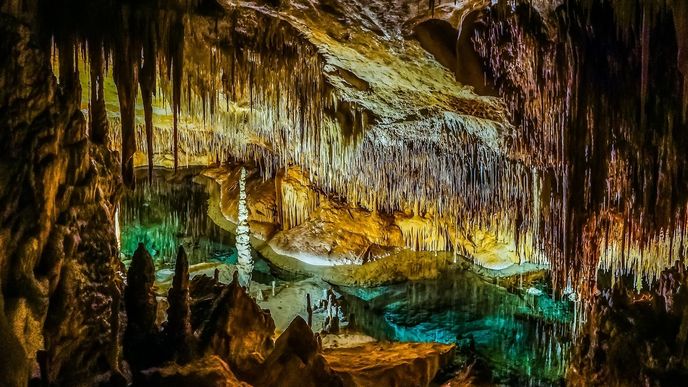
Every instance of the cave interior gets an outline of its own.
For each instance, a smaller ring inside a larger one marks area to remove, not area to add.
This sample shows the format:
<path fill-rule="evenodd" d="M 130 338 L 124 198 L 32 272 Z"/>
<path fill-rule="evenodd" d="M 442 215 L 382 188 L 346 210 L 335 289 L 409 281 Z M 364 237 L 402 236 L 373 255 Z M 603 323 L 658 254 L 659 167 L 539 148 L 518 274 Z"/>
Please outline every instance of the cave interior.
<path fill-rule="evenodd" d="M 688 1 L 675 0 L 0 0 L 0 386 L 679 386 L 688 385 L 688 279 L 685 236 L 688 226 Z"/>

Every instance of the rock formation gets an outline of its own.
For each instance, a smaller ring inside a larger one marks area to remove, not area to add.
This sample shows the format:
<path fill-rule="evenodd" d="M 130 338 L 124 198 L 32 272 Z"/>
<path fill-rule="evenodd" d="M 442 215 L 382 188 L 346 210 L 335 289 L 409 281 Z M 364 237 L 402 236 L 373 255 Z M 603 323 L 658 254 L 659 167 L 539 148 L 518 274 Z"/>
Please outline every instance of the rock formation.
<path fill-rule="evenodd" d="M 228 287 L 208 278 L 188 282 L 187 259 L 180 250 L 164 335 L 159 331 L 153 259 L 142 245 L 136 250 L 124 286 L 113 221 L 122 185 L 134 188 L 136 160 L 168 162 L 176 170 L 190 161 L 233 163 L 237 180 L 237 219 L 245 248 L 247 225 L 272 249 L 323 266 L 366 263 L 361 281 L 409 279 L 424 271 L 422 257 L 399 254 L 411 269 L 404 273 L 397 261 L 378 263 L 379 258 L 404 250 L 436 251 L 453 250 L 496 270 L 523 261 L 551 264 L 554 294 L 572 293 L 581 316 L 587 317 L 569 374 L 572 383 L 613 384 L 678 384 L 686 379 L 688 330 L 685 257 L 688 210 L 688 4 L 685 0 L 508 0 L 428 1 L 284 0 L 135 2 L 63 0 L 49 1 L 4 0 L 0 5 L 0 366 L 1 385 L 86 385 L 126 383 L 125 360 L 136 383 L 231 384 L 243 379 L 258 385 L 340 385 L 363 380 L 410 384 L 405 368 L 426 384 L 437 369 L 435 359 L 392 366 L 381 375 L 355 375 L 324 356 L 308 325 L 298 317 L 273 346 L 274 323 L 235 280 Z M 606 270 L 615 285 L 598 284 L 598 269 Z M 328 329 L 337 330 L 335 314 Z M 250 259 L 242 249 L 242 265 Z"/>
<path fill-rule="evenodd" d="M 239 187 L 237 223 L 236 237 L 237 257 L 237 271 L 239 275 L 239 283 L 250 291 L 251 276 L 254 266 L 250 246 L 250 231 L 248 222 L 249 212 L 246 202 L 247 198 L 246 189 L 246 169 L 242 167 L 238 183 Z"/>
<path fill-rule="evenodd" d="M 183 366 L 174 364 L 163 367 L 153 368 L 143 371 L 136 384 L 143 386 L 154 387 L 186 387 L 190 386 L 201 387 L 246 387 L 250 386 L 249 384 L 239 381 L 225 362 L 217 356 L 208 356 Z"/>
<path fill-rule="evenodd" d="M 119 194 L 119 178 L 116 159 L 100 138 L 89 138 L 90 129 L 80 108 L 80 89 L 74 78 L 75 68 L 64 62 L 60 65 L 62 83 L 58 84 L 49 64 L 49 58 L 34 30 L 17 18 L 4 13 L 0 13 L 0 152 L 0 330 L 0 384 L 11 386 L 26 386 L 36 364 L 36 352 L 42 351 L 42 383 L 89 385 L 118 370 L 118 346 L 121 282 L 114 229 L 113 217 Z"/>
<path fill-rule="evenodd" d="M 619 385 L 680 385 L 688 376 L 688 277 L 685 264 L 677 262 L 672 268 L 666 269 L 651 290 L 637 294 L 631 284 L 621 281 L 603 291 L 595 298 L 592 310 L 579 338 L 579 345 L 575 347 L 567 376 L 571 385 Z"/>
<path fill-rule="evenodd" d="M 374 343 L 348 348 L 326 349 L 322 354 L 333 371 L 342 378 L 345 386 L 394 386 L 429 385 L 439 370 L 448 365 L 453 357 L 453 346 L 437 344 L 380 343 Z"/>
<path fill-rule="evenodd" d="M 263 311 L 246 292 L 239 283 L 235 273 L 235 279 L 223 289 L 219 296 L 214 301 L 211 313 L 200 329 L 199 345 L 202 352 L 217 354 L 233 368 L 241 378 L 246 378 L 256 377 L 259 367 L 273 346 L 272 336 L 275 328 L 274 322 L 270 316 L 269 311 Z"/>
<path fill-rule="evenodd" d="M 156 323 L 157 313 L 157 304 L 156 295 L 153 288 L 155 280 L 155 267 L 152 258 L 141 242 L 132 259 L 127 276 L 127 284 L 124 294 L 124 299 L 127 316 L 127 323 L 123 340 L 124 356 L 134 370 L 140 370 L 154 365 L 163 354 L 159 353 L 160 347 L 159 327 Z"/>
<path fill-rule="evenodd" d="M 313 386 L 343 386 L 342 380 L 329 367 L 326 361 L 320 353 L 318 343 L 307 323 L 298 315 L 276 341 L 274 349 L 264 363 L 265 371 L 253 382 L 257 386 L 290 386 L 294 385 Z"/>
<path fill-rule="evenodd" d="M 189 282 L 188 260 L 184 249 L 180 246 L 176 261 L 173 283 L 168 293 L 167 323 L 164 329 L 166 339 L 170 349 L 174 354 L 173 358 L 182 363 L 186 362 L 191 358 L 193 349 L 192 336 Z"/>

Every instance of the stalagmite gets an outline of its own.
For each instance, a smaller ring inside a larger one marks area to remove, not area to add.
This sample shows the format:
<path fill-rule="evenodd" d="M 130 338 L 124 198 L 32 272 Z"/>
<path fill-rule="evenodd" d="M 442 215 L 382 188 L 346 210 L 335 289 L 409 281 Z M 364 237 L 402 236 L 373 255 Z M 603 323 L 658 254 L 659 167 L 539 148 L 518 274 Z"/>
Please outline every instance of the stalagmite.
<path fill-rule="evenodd" d="M 253 269 L 253 259 L 251 255 L 250 238 L 250 232 L 248 222 L 248 208 L 246 202 L 247 198 L 246 193 L 246 169 L 242 167 L 239 184 L 238 226 L 237 224 L 236 238 L 237 254 L 238 255 L 237 270 L 239 274 L 239 283 L 248 290 L 250 286 Z"/>
<path fill-rule="evenodd" d="M 167 310 L 167 324 L 164 331 L 169 344 L 173 350 L 173 358 L 178 362 L 183 363 L 189 361 L 191 357 L 192 345 L 191 313 L 190 309 L 188 259 L 183 247 L 179 246 L 172 286 L 168 292 L 167 298 L 169 306 Z"/>
<path fill-rule="evenodd" d="M 123 340 L 124 355 L 133 369 L 142 369 L 154 362 L 155 357 L 150 354 L 156 350 L 155 344 L 158 333 L 158 328 L 156 324 L 157 308 L 157 301 L 153 288 L 155 280 L 155 269 L 152 258 L 141 242 L 132 259 L 127 275 L 127 285 L 125 289 L 124 298 L 127 315 L 127 324 Z"/>

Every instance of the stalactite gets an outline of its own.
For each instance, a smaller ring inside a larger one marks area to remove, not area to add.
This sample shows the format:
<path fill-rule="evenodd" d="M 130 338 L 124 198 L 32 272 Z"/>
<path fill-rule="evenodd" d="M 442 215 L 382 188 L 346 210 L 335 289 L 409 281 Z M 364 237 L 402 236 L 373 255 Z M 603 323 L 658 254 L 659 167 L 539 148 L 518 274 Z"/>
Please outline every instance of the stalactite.
<path fill-rule="evenodd" d="M 79 75 L 75 60 L 76 53 L 78 52 L 78 46 L 71 34 L 67 34 L 66 36 L 61 36 L 58 42 L 59 56 L 59 82 L 61 87 L 67 90 L 73 90 L 79 87 Z M 73 95 L 80 95 L 80 91 L 76 90 Z"/>
<path fill-rule="evenodd" d="M 89 41 L 88 46 L 91 84 L 90 85 L 90 99 L 89 112 L 90 134 L 91 140 L 96 143 L 103 144 L 109 139 L 108 128 L 107 114 L 105 102 L 104 79 L 105 74 L 104 63 L 104 51 L 101 42 L 95 41 Z"/>
<path fill-rule="evenodd" d="M 117 40 L 114 48 L 113 61 L 113 76 L 117 89 L 120 109 L 121 123 L 121 157 L 123 182 L 132 189 L 135 185 L 135 180 L 133 158 L 136 148 L 135 117 L 136 112 L 135 108 L 138 80 L 138 58 L 136 57 L 137 51 L 132 36 L 126 32 Z"/>
<path fill-rule="evenodd" d="M 140 76 L 139 80 L 144 110 L 145 128 L 146 150 L 148 162 L 148 179 L 150 185 L 152 182 L 154 148 L 153 137 L 153 110 L 152 101 L 156 86 L 156 54 L 155 39 L 149 38 L 144 44 L 143 63 L 140 70 Z M 154 25 L 150 25 L 152 35 L 154 32 Z"/>
<path fill-rule="evenodd" d="M 291 23 L 240 6 L 228 5 L 227 23 L 214 23 L 201 16 L 168 9 L 159 13 L 125 12 L 116 39 L 105 39 L 105 56 L 112 55 L 121 116 L 112 118 L 112 142 L 121 146 L 124 180 L 133 185 L 131 162 L 134 150 L 147 151 L 150 166 L 154 152 L 173 155 L 176 169 L 180 158 L 252 161 L 266 178 L 292 167 L 306 169 L 313 192 L 302 198 L 286 184 L 279 184 L 278 218 L 285 229 L 301 224 L 318 205 L 320 195 L 330 195 L 364 208 L 389 213 L 402 211 L 435 218 L 434 223 L 408 227 L 403 236 L 407 246 L 418 250 L 451 248 L 450 228 L 455 227 L 463 232 L 479 229 L 513 239 L 518 254 L 538 262 L 546 258 L 554 265 L 556 286 L 591 284 L 597 264 L 620 271 L 636 268 L 646 274 L 660 272 L 655 254 L 674 254 L 682 250 L 686 218 L 686 162 L 685 113 L 688 103 L 685 2 L 665 0 L 664 6 L 618 0 L 569 0 L 546 15 L 526 2 L 502 0 L 487 8 L 484 23 L 477 23 L 473 38 L 476 51 L 487 61 L 504 103 L 490 99 L 452 101 L 456 108 L 441 115 L 418 112 L 419 119 L 381 119 L 362 102 L 354 100 L 332 84 L 330 60 Z M 139 63 L 145 125 L 135 123 L 136 81 Z M 91 55 L 91 71 L 98 74 L 98 58 Z M 103 75 L 94 74 L 92 86 L 98 88 Z M 683 95 L 678 108 L 673 95 Z M 683 109 L 683 121 L 675 112 Z"/>
<path fill-rule="evenodd" d="M 513 149 L 534 167 L 554 172 L 553 177 L 542 175 L 535 212 L 538 238 L 553 265 L 556 285 L 563 288 L 568 280 L 584 292 L 593 290 L 597 268 L 610 269 L 618 275 L 634 270 L 645 276 L 655 277 L 666 263 L 665 257 L 680 249 L 676 242 L 686 225 L 686 199 L 675 195 L 686 190 L 682 169 L 687 161 L 676 152 L 686 145 L 676 113 L 681 94 L 675 56 L 671 18 L 681 11 L 671 5 L 667 7 L 651 2 L 608 1 L 567 1 L 564 6 L 542 14 L 523 3 L 512 1 L 513 7 L 490 7 L 484 28 L 479 28 L 474 40 L 481 56 L 488 59 L 501 91 L 514 115 L 518 135 Z M 540 149 L 535 154 L 527 149 Z"/>
<path fill-rule="evenodd" d="M 169 45 L 170 45 L 170 58 L 172 66 L 172 103 L 173 117 L 174 139 L 174 146 L 173 150 L 174 160 L 174 170 L 176 171 L 178 167 L 178 158 L 179 148 L 178 143 L 179 139 L 178 128 L 178 123 L 181 106 L 181 96 L 182 92 L 181 88 L 182 80 L 184 72 L 183 68 L 184 64 L 184 24 L 179 20 L 172 29 Z"/>

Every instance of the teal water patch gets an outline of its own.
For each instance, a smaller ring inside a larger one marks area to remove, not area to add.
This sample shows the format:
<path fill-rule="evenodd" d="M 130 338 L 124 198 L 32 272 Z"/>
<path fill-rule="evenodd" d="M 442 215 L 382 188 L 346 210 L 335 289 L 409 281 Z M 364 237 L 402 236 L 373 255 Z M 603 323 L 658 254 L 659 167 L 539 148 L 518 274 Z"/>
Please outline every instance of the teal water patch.
<path fill-rule="evenodd" d="M 208 195 L 206 185 L 196 184 L 193 180 L 196 175 L 194 170 L 182 170 L 174 176 L 170 171 L 156 169 L 153 183 L 148 185 L 145 178 L 144 170 L 137 170 L 140 179 L 135 190 L 126 192 L 120 204 L 120 253 L 125 263 L 132 257 L 139 243 L 143 243 L 155 260 L 157 280 L 162 281 L 170 279 L 173 272 L 178 246 L 183 246 L 191 264 L 207 262 L 219 262 L 230 265 L 237 264 L 236 236 L 217 226 L 208 215 Z M 273 270 L 260 254 L 252 250 L 254 261 L 253 281 L 269 285 L 273 281 L 280 281 L 273 274 Z"/>
<path fill-rule="evenodd" d="M 226 263 L 236 263 L 236 252 L 234 236 L 215 225 L 207 215 L 207 207 L 208 195 L 205 191 L 205 187 L 194 183 L 192 174 L 176 176 L 174 181 L 167 180 L 167 171 L 155 170 L 156 175 L 151 186 L 144 181 L 140 182 L 135 190 L 126 192 L 120 204 L 120 236 L 121 256 L 126 260 L 132 256 L 139 243 L 143 243 L 155 260 L 157 269 L 174 266 L 178 246 L 183 246 L 191 264 L 210 261 L 220 261 Z"/>
<path fill-rule="evenodd" d="M 341 288 L 357 326 L 373 337 L 383 340 L 409 342 L 430 342 L 453 343 L 465 348 L 474 347 L 477 354 L 487 360 L 492 369 L 495 382 L 511 385 L 559 385 L 564 379 L 571 334 L 572 310 L 570 303 L 552 300 L 542 288 L 538 292 L 528 288 L 519 289 L 512 293 L 501 287 L 487 282 L 476 274 L 465 271 L 455 271 L 437 280 L 414 282 L 373 289 Z"/>

